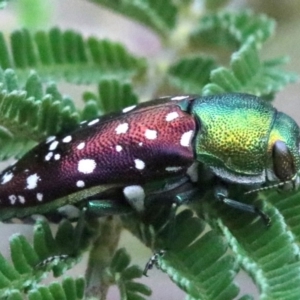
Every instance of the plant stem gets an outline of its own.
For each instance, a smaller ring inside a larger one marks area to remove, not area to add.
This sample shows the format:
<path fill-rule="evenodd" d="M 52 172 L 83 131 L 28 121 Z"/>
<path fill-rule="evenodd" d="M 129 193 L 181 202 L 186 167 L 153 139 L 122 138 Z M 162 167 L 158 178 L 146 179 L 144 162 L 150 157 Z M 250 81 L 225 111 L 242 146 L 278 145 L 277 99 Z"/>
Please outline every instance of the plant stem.
<path fill-rule="evenodd" d="M 88 267 L 86 271 L 86 298 L 96 297 L 96 299 L 105 300 L 110 286 L 113 280 L 108 270 L 113 256 L 117 248 L 122 228 L 121 221 L 119 217 L 113 217 L 104 217 L 98 220 L 98 224 L 100 235 L 95 239 L 89 256 Z"/>

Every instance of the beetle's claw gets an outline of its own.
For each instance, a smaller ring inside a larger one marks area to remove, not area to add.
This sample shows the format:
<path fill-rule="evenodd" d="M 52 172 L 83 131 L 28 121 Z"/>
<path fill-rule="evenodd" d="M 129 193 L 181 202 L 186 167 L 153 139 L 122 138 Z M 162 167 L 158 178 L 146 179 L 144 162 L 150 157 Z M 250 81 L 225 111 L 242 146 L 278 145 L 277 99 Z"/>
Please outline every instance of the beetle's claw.
<path fill-rule="evenodd" d="M 158 264 L 158 259 L 164 255 L 166 251 L 167 250 L 160 250 L 156 252 L 155 252 L 153 256 L 149 259 L 144 269 L 143 274 L 144 276 L 148 277 L 147 272 L 152 269 L 153 269 L 153 266 L 156 266 L 159 270 L 160 266 Z"/>
<path fill-rule="evenodd" d="M 255 207 L 256 212 L 261 218 L 267 227 L 269 227 L 271 224 L 271 218 L 265 213 L 257 207 Z"/>

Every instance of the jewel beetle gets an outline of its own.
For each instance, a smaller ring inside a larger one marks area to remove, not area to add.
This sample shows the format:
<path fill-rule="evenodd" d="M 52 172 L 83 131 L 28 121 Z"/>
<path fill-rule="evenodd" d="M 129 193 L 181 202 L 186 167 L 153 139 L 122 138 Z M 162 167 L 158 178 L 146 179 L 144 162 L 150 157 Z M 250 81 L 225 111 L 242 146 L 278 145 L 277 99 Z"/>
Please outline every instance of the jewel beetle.
<path fill-rule="evenodd" d="M 188 181 L 197 186 L 197 164 L 201 164 L 205 169 L 222 182 L 228 182 L 264 188 L 270 186 L 291 190 L 299 187 L 298 171 L 300 167 L 299 142 L 299 127 L 293 119 L 259 98 L 248 94 L 232 93 L 210 96 L 184 96 L 164 97 L 134 106 L 128 107 L 121 112 L 84 122 L 73 132 L 50 137 L 23 156 L 17 163 L 0 173 L 0 220 L 5 220 L 15 217 L 21 218 L 34 214 L 44 214 L 69 205 L 87 207 L 89 211 L 96 214 L 125 212 L 133 206 L 136 210 L 143 210 L 143 202 L 151 189 L 151 183 L 162 182 L 161 192 L 172 191 Z M 227 197 L 226 192 L 216 191 L 216 197 L 233 206 L 246 210 L 252 210 L 251 206 L 241 205 Z"/>

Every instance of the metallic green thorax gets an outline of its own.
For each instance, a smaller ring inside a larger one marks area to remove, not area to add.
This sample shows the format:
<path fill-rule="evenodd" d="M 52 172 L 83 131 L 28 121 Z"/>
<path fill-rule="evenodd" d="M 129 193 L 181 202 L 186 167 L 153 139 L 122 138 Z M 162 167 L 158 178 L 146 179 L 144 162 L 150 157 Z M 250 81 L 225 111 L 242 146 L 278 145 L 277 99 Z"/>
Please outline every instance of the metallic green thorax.
<path fill-rule="evenodd" d="M 273 177 L 273 163 L 272 151 L 274 142 L 281 140 L 286 144 L 293 157 L 295 165 L 295 169 L 299 171 L 299 155 L 298 151 L 299 131 L 297 124 L 285 114 L 277 112 L 272 106 L 265 102 L 254 96 L 243 94 L 226 94 L 199 98 L 193 104 L 192 111 L 199 123 L 199 129 L 194 141 L 197 159 L 210 167 L 219 176 L 224 179 L 238 183 L 264 183 L 268 178 Z"/>

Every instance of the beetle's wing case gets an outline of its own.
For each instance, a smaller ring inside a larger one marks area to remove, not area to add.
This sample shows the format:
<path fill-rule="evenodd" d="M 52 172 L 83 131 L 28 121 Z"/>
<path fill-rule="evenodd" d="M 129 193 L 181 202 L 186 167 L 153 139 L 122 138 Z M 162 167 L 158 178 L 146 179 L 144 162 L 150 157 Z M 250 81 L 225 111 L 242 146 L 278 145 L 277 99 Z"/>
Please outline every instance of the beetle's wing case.
<path fill-rule="evenodd" d="M 110 115 L 101 119 L 97 119 L 87 122 L 75 131 L 65 136 L 51 137 L 36 147 L 28 153 L 17 163 L 3 172 L 0 177 L 0 208 L 9 207 L 19 208 L 39 206 L 66 197 L 66 201 L 77 201 L 100 191 L 108 186 L 134 184 L 142 184 L 151 181 L 183 174 L 193 162 L 194 156 L 191 143 L 196 127 L 194 117 L 183 111 L 183 107 L 193 98 L 184 97 L 173 101 L 163 100 L 154 101 L 134 107 L 125 108 L 122 113 Z M 60 206 L 67 203 L 59 203 Z"/>

